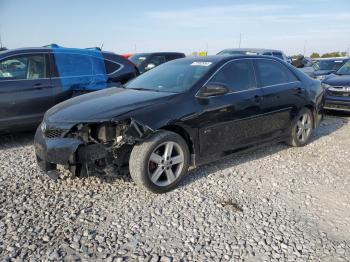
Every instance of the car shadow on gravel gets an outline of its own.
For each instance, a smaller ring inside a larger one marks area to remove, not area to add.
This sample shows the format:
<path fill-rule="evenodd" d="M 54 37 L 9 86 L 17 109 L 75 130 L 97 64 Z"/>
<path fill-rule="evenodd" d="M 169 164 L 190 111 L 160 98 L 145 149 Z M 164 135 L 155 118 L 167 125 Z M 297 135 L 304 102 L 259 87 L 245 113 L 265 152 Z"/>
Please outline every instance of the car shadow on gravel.
<path fill-rule="evenodd" d="M 247 162 L 252 161 L 263 158 L 267 156 L 275 154 L 286 149 L 290 148 L 290 146 L 286 144 L 282 143 L 276 143 L 274 144 L 266 145 L 255 148 L 251 148 L 247 150 L 242 151 L 226 156 L 221 159 L 205 165 L 199 167 L 190 171 L 190 175 L 185 178 L 178 187 L 185 187 L 195 181 L 203 178 L 213 173 L 236 166 L 243 164 Z M 329 135 L 341 128 L 345 124 L 349 122 L 350 119 L 331 116 L 326 116 L 322 122 L 319 128 L 315 130 L 309 143 L 312 143 L 321 138 Z"/>
<path fill-rule="evenodd" d="M 11 148 L 28 146 L 33 144 L 34 136 L 35 132 L 33 131 L 28 131 L 26 132 L 19 132 L 8 134 L 0 134 L 0 150 L 7 149 L 11 149 Z"/>

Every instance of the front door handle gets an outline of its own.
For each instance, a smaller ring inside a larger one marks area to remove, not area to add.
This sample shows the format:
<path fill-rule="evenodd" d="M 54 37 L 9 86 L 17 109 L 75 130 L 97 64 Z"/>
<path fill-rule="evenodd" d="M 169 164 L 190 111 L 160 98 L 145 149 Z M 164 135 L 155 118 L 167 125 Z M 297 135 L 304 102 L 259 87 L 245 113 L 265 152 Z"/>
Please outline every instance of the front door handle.
<path fill-rule="evenodd" d="M 50 87 L 46 85 L 45 85 L 42 83 L 37 83 L 33 85 L 33 88 L 39 90 L 44 89 Z"/>

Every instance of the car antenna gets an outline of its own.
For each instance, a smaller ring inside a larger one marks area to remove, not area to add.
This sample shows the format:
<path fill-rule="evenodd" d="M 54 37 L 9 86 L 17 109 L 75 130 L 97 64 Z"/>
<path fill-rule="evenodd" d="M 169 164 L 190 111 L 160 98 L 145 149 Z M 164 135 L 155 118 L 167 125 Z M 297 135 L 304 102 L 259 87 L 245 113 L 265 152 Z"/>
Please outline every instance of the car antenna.
<path fill-rule="evenodd" d="M 104 43 L 102 42 L 100 49 L 102 52 L 102 50 Z"/>

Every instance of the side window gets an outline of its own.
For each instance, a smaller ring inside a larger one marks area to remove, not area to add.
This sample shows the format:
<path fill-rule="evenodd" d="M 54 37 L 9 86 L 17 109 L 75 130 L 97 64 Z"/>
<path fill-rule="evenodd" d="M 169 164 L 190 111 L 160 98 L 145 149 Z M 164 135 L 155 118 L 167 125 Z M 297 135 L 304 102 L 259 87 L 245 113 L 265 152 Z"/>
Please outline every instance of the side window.
<path fill-rule="evenodd" d="M 257 70 L 257 76 L 259 80 L 260 84 L 259 86 L 262 87 L 280 84 L 298 81 L 298 79 L 282 64 L 275 61 L 259 59 L 255 61 Z"/>
<path fill-rule="evenodd" d="M 116 63 L 113 62 L 108 60 L 104 60 L 105 67 L 106 69 L 106 73 L 109 74 L 110 74 L 118 70 L 121 66 L 120 64 Z"/>
<path fill-rule="evenodd" d="M 272 56 L 271 52 L 266 52 L 264 53 L 263 54 L 263 55 Z"/>
<path fill-rule="evenodd" d="M 232 92 L 238 91 L 242 91 L 256 88 L 256 86 L 253 66 L 251 60 L 239 60 L 237 61 L 232 61 L 227 64 L 216 73 L 210 82 L 217 83 L 222 83 L 226 85 Z"/>
<path fill-rule="evenodd" d="M 272 52 L 273 56 L 278 58 L 282 60 L 284 60 L 282 53 L 278 52 L 273 52 L 273 54 Z"/>
<path fill-rule="evenodd" d="M 93 74 L 92 62 L 89 56 L 77 54 L 60 53 L 56 53 L 54 54 L 56 66 L 60 77 L 86 76 L 89 76 Z"/>
<path fill-rule="evenodd" d="M 0 61 L 0 80 L 13 80 L 34 79 L 47 78 L 47 69 L 45 56 L 42 54 L 34 54 L 32 55 L 20 55 L 11 57 Z"/>
<path fill-rule="evenodd" d="M 185 57 L 182 55 L 177 54 L 175 55 L 168 55 L 166 56 L 166 60 L 169 61 L 181 58 Z"/>
<path fill-rule="evenodd" d="M 152 56 L 147 62 L 147 64 L 155 64 L 153 65 L 157 66 L 161 64 L 166 62 L 165 57 L 166 56 Z"/>

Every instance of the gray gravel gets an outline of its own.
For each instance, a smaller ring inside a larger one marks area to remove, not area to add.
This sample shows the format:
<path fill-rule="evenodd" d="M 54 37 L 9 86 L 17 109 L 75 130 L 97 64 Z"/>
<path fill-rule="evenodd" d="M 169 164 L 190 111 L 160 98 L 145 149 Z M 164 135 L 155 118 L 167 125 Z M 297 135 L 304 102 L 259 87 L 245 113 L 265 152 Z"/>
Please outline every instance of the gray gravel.
<path fill-rule="evenodd" d="M 32 143 L 32 134 L 21 134 L 0 137 L 0 258 L 6 261 L 39 260 L 91 261 L 95 260 L 118 261 L 314 261 L 350 261 L 350 125 L 345 118 L 328 117 L 315 134 L 311 143 L 303 148 L 292 148 L 279 144 L 232 156 L 194 170 L 179 188 L 167 194 L 156 195 L 140 190 L 128 177 L 112 180 L 91 177 L 84 179 L 71 179 L 65 172 L 57 183 L 39 173 L 36 166 Z"/>

